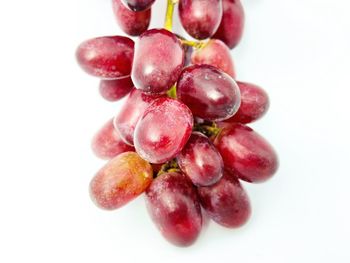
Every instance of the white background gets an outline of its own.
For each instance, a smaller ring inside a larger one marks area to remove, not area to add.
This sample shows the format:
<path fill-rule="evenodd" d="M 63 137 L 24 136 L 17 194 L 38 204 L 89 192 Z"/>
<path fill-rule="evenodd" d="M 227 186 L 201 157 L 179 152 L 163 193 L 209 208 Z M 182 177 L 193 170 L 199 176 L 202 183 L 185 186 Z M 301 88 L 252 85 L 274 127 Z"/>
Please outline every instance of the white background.
<path fill-rule="evenodd" d="M 251 198 L 254 213 L 248 224 L 239 230 L 229 230 L 210 223 L 194 246 L 185 249 L 172 246 L 162 239 L 147 215 L 142 196 L 119 211 L 107 212 L 97 209 L 91 202 L 88 195 L 88 182 L 104 162 L 94 157 L 90 149 L 90 140 L 96 130 L 118 111 L 119 103 L 109 103 L 100 98 L 97 90 L 98 80 L 84 74 L 75 63 L 74 50 L 80 42 L 91 37 L 121 33 L 114 20 L 109 0 L 20 1 L 1 1 L 0 8 L 0 262 L 177 262 L 350 262 L 349 248 L 350 240 L 350 168 L 350 109 L 350 80 L 350 21 L 348 0 L 243 0 L 246 13 L 246 26 L 243 41 L 232 53 L 237 69 L 238 79 L 259 84 L 269 92 L 272 106 L 265 118 L 251 125 L 274 145 L 280 156 L 280 169 L 273 179 L 261 185 L 245 185 Z M 157 0 L 153 13 L 152 27 L 159 27 L 163 23 L 165 0 Z M 178 33 L 182 31 L 176 21 Z"/>

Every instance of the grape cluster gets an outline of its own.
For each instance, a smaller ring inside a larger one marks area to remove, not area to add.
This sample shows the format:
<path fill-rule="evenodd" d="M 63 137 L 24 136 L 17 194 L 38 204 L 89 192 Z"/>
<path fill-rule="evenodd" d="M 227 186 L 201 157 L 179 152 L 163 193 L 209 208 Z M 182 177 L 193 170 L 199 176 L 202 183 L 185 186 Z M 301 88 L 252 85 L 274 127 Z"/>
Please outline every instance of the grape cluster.
<path fill-rule="evenodd" d="M 251 210 L 249 198 L 239 180 L 254 183 L 262 182 L 272 177 L 278 167 L 278 158 L 272 146 L 261 136 L 246 125 L 262 117 L 269 108 L 268 94 L 260 87 L 249 83 L 237 81 L 233 62 L 229 50 L 236 46 L 241 38 L 244 24 L 244 13 L 240 0 L 168 0 L 165 28 L 148 29 L 151 17 L 151 7 L 155 0 L 113 0 L 113 10 L 121 29 L 127 34 L 138 37 L 135 46 L 133 40 L 124 36 L 104 36 L 85 41 L 78 48 L 76 54 L 79 65 L 88 73 L 100 78 L 100 93 L 106 100 L 115 101 L 127 96 L 118 114 L 107 122 L 95 136 L 92 143 L 93 151 L 98 157 L 109 160 L 105 166 L 97 172 L 90 185 L 90 192 L 93 200 L 99 207 L 110 210 L 119 208 L 145 192 L 146 203 L 150 216 L 164 237 L 173 244 L 180 246 L 190 246 L 198 237 L 202 226 L 202 216 L 206 215 L 220 225 L 230 228 L 240 227 L 248 220 Z M 178 5 L 180 22 L 188 34 L 197 40 L 187 40 L 172 32 L 173 9 Z"/>

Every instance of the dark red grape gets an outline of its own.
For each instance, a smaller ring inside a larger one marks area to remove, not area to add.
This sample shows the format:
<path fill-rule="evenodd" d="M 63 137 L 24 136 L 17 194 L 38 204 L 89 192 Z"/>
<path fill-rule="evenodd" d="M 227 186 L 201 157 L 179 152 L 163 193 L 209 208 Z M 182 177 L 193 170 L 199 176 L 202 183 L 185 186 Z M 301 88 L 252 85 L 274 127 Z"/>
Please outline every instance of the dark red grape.
<path fill-rule="evenodd" d="M 206 186 L 211 185 L 217 182 L 222 176 L 224 167 L 222 158 L 216 148 L 208 138 L 202 134 L 198 132 L 193 132 L 189 140 L 186 145 L 181 152 L 177 157 L 178 163 L 181 169 L 191 180 L 195 185 L 200 186 Z"/>
<path fill-rule="evenodd" d="M 134 11 L 142 11 L 147 9 L 151 7 L 151 5 L 156 1 L 154 0 L 123 0 L 123 1 L 126 5 L 129 8 Z"/>
<path fill-rule="evenodd" d="M 108 162 L 96 175 L 92 180 L 90 184 L 90 193 L 93 200 L 100 208 L 111 210 L 119 208 L 132 200 L 145 191 L 152 181 L 153 177 L 153 173 L 151 165 L 138 156 L 136 152 L 126 152 L 117 156 Z"/>
<path fill-rule="evenodd" d="M 264 116 L 267 111 L 269 107 L 269 98 L 267 93 L 263 89 L 256 85 L 250 83 L 238 82 L 237 83 L 240 89 L 241 95 L 241 103 L 240 107 L 235 115 L 229 119 L 225 120 L 225 122 L 230 122 L 249 123 L 259 119 Z"/>
<path fill-rule="evenodd" d="M 158 93 L 165 93 L 177 80 L 184 65 L 184 51 L 180 42 L 174 34 L 164 29 L 151 29 L 142 34 L 136 45 L 132 73 L 132 79 L 135 85 L 135 87 L 145 92 Z"/>
<path fill-rule="evenodd" d="M 114 79 L 129 76 L 131 72 L 132 63 L 134 51 L 134 42 L 129 38 L 121 36 L 108 36 L 104 37 L 100 37 L 91 39 L 84 42 L 79 46 L 76 52 L 77 61 L 84 71 L 85 70 L 88 74 L 105 79 Z"/>
<path fill-rule="evenodd" d="M 181 0 L 179 3 L 179 14 L 181 23 L 188 34 L 197 39 L 205 39 L 211 37 L 215 33 L 219 26 L 221 19 L 223 10 L 221 0 Z"/>
<path fill-rule="evenodd" d="M 132 81 L 130 77 L 127 77 L 118 79 L 110 80 L 102 80 L 100 81 L 99 90 L 100 93 L 103 98 L 109 101 L 116 101 L 122 98 L 128 94 L 132 89 L 133 85 Z"/>
<path fill-rule="evenodd" d="M 111 119 L 100 129 L 94 137 L 91 144 L 94 154 L 100 158 L 105 159 L 110 159 L 116 156 L 121 153 L 129 151 L 134 151 L 135 149 L 128 145 L 126 145 L 115 130 L 113 124 L 113 120 Z"/>
<path fill-rule="evenodd" d="M 238 44 L 241 39 L 243 33 L 245 17 L 243 7 L 240 0 L 222 0 L 223 8 L 223 13 L 221 22 L 219 27 L 213 37 L 221 40 L 226 43 L 227 46 L 232 49 Z"/>
<path fill-rule="evenodd" d="M 150 23 L 151 17 L 151 8 L 143 11 L 137 12 L 132 11 L 128 8 L 119 0 L 113 0 L 113 10 L 117 21 L 120 27 L 123 31 L 129 35 L 133 36 L 137 36 L 141 34 L 148 29 Z"/>
<path fill-rule="evenodd" d="M 242 226 L 249 218 L 251 214 L 251 208 L 249 198 L 247 194 L 236 177 L 225 172 L 222 179 L 214 185 L 205 187 L 199 187 L 198 192 L 201 203 L 211 219 L 213 219 L 216 223 L 229 228 L 234 228 Z"/>
<path fill-rule="evenodd" d="M 201 210 L 196 191 L 194 187 L 186 176 L 180 173 L 173 172 L 163 174 L 157 177 L 146 191 L 146 202 L 149 213 L 153 221 L 165 238 L 170 242 L 178 246 L 188 246 L 194 243 L 200 233 L 202 222 Z"/>
<path fill-rule="evenodd" d="M 216 67 L 220 69 L 231 76 L 231 77 L 235 78 L 235 74 L 234 65 L 233 61 L 231 57 L 230 50 L 221 40 L 215 39 L 211 39 L 206 43 L 204 47 L 194 50 L 191 57 L 192 64 L 208 64 Z"/>
<path fill-rule="evenodd" d="M 277 155 L 272 147 L 264 138 L 247 126 L 240 124 L 231 124 L 225 126 L 216 138 L 214 143 L 217 147 L 224 161 L 225 167 L 227 169 L 241 179 L 246 181 L 255 183 L 262 182 L 270 178 L 277 171 L 278 165 L 278 159 Z"/>
<path fill-rule="evenodd" d="M 190 108 L 194 115 L 203 119 L 215 121 L 228 119 L 236 113 L 240 105 L 240 94 L 238 86 L 232 78 L 221 70 L 209 65 L 193 65 L 184 69 L 179 78 L 177 85 L 177 97 Z"/>
<path fill-rule="evenodd" d="M 135 129 L 134 138 L 134 143 L 136 151 L 138 152 L 140 156 L 151 163 L 164 163 L 175 157 L 182 149 L 188 140 L 191 134 L 193 126 L 193 117 L 191 112 L 186 105 L 176 100 L 169 98 L 159 98 L 154 101 L 145 111 L 141 118 L 139 120 Z"/>
<path fill-rule="evenodd" d="M 134 145 L 134 131 L 137 123 L 140 117 L 141 117 L 145 110 L 155 99 L 161 96 L 156 94 L 151 94 L 141 93 L 143 92 L 134 88 L 130 93 L 114 120 L 114 126 L 117 131 L 120 135 L 123 141 L 130 145 Z"/>

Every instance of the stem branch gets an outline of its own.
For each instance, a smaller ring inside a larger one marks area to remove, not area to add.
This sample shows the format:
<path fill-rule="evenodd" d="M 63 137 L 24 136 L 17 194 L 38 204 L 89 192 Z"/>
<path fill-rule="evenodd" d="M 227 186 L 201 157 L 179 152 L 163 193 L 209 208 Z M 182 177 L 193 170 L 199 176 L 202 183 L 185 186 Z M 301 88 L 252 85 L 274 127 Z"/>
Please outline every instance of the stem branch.
<path fill-rule="evenodd" d="M 172 172 L 179 172 L 181 171 L 177 162 L 176 159 L 174 159 L 168 162 L 163 165 L 162 165 L 161 169 L 156 176 L 157 177 L 165 173 Z"/>
<path fill-rule="evenodd" d="M 185 40 L 180 40 L 182 44 L 190 46 L 196 49 L 199 49 L 204 47 L 207 43 L 208 42 L 202 41 L 193 41 L 187 40 L 183 39 Z"/>
<path fill-rule="evenodd" d="M 174 8 L 175 4 L 177 4 L 179 0 L 167 0 L 167 5 L 166 16 L 165 21 L 164 28 L 170 31 L 172 31 L 172 24 Z"/>
<path fill-rule="evenodd" d="M 197 131 L 198 131 L 204 134 L 208 137 L 210 138 L 212 137 L 216 137 L 217 135 L 221 130 L 217 125 L 215 122 L 211 122 L 213 123 L 207 123 L 199 124 L 195 125 L 194 130 Z"/>
<path fill-rule="evenodd" d="M 176 85 L 177 84 L 173 85 L 171 89 L 168 90 L 167 95 L 171 98 L 176 99 L 177 97 Z"/>

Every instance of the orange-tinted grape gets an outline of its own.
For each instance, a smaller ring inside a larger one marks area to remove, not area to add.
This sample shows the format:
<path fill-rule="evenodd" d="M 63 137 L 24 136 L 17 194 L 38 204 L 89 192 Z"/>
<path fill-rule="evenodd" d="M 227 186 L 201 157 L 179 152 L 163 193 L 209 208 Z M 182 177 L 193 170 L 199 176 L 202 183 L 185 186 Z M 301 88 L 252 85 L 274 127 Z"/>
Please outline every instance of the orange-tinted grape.
<path fill-rule="evenodd" d="M 117 156 L 108 162 L 96 175 L 92 180 L 90 186 L 90 191 L 93 201 L 101 208 L 111 210 L 119 208 L 132 200 L 142 193 L 150 184 L 153 178 L 153 173 L 151 165 L 145 161 L 135 152 L 126 152 Z"/>

